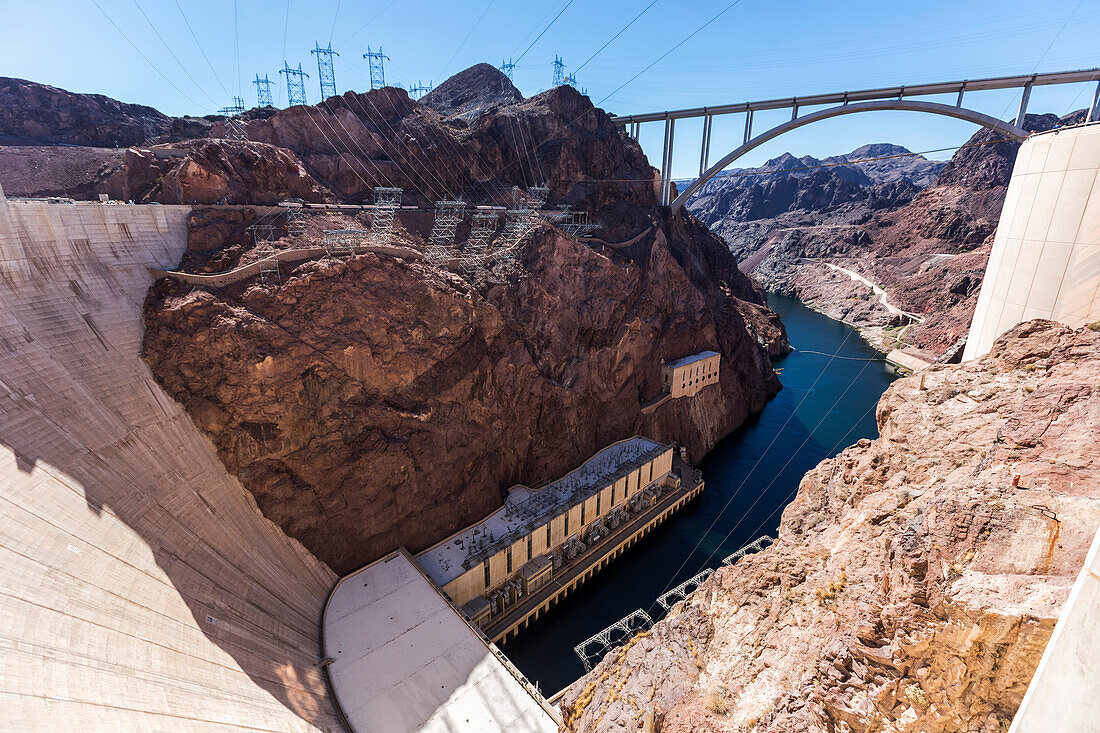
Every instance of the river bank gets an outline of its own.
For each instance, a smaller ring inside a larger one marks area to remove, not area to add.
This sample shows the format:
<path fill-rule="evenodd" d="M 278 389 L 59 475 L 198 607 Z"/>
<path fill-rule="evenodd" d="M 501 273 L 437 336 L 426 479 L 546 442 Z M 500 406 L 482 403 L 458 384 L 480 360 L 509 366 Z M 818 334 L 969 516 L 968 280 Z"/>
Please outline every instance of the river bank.
<path fill-rule="evenodd" d="M 873 412 L 879 396 L 897 376 L 880 354 L 851 327 L 812 310 L 793 298 L 772 294 L 768 306 L 781 315 L 796 352 L 773 362 L 785 388 L 756 415 L 715 447 L 700 465 L 708 487 L 702 496 L 513 641 L 501 648 L 523 672 L 548 695 L 576 680 L 585 670 L 571 647 L 638 608 L 646 609 L 657 619 L 656 596 L 707 567 L 715 567 L 721 559 L 762 534 L 774 534 L 783 508 L 793 497 L 803 475 L 824 458 L 834 455 L 852 442 L 878 434 Z"/>

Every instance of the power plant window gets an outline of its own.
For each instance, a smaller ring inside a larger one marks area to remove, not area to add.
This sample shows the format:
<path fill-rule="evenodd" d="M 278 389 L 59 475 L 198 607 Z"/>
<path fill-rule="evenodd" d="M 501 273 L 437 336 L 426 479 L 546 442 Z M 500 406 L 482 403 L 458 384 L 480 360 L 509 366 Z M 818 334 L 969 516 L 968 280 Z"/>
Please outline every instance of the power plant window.
<path fill-rule="evenodd" d="M 490 560 L 486 559 L 483 564 L 484 570 L 484 584 L 485 588 L 490 588 L 490 570 L 489 561 Z"/>

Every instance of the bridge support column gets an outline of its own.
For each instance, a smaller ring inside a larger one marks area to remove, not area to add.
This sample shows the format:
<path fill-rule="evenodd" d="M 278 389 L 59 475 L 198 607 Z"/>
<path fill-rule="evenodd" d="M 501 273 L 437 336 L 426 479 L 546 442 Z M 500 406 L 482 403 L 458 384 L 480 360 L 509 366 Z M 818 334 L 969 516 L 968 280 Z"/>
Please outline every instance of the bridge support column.
<path fill-rule="evenodd" d="M 956 104 L 954 105 L 958 108 L 962 108 L 962 104 L 965 87 L 960 87 L 957 97 Z"/>
<path fill-rule="evenodd" d="M 701 177 L 709 165 L 709 153 L 713 115 L 708 114 L 704 117 L 702 137 L 699 174 Z"/>
<path fill-rule="evenodd" d="M 1023 88 L 1023 93 L 1017 116 L 1014 124 L 1017 127 L 1022 127 L 1028 104 L 1032 87 L 1032 85 L 1029 81 Z"/>
<path fill-rule="evenodd" d="M 672 160 L 675 118 L 668 118 L 665 125 L 664 146 L 662 161 L 660 197 L 659 204 L 668 206 L 671 201 L 671 182 Z"/>
<path fill-rule="evenodd" d="M 747 113 L 744 134 L 744 144 L 747 144 L 751 138 L 751 134 L 753 114 L 753 110 L 749 109 Z"/>
<path fill-rule="evenodd" d="M 1100 81 L 1098 81 L 1096 90 L 1087 116 L 1086 121 L 1091 122 L 1100 119 Z"/>

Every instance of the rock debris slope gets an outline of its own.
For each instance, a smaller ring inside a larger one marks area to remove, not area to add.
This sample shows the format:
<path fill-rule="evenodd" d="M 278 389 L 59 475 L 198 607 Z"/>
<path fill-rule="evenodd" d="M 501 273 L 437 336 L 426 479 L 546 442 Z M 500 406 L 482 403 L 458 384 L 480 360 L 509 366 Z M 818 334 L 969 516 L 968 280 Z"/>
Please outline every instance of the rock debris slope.
<path fill-rule="evenodd" d="M 767 356 L 787 349 L 782 327 L 722 242 L 691 217 L 664 215 L 655 204 L 652 169 L 638 147 L 576 91 L 566 86 L 522 102 L 446 117 L 392 88 L 334 98 L 317 107 L 295 107 L 249 123 L 250 137 L 297 157 L 324 194 L 346 201 L 368 200 L 372 185 L 398 184 L 406 188 L 405 202 L 430 203 L 444 184 L 467 192 L 470 203 L 507 202 L 513 190 L 545 179 L 552 204 L 569 204 L 604 223 L 600 241 L 581 241 L 549 226 L 542 226 L 519 251 L 521 275 L 506 283 L 445 273 L 424 263 L 377 254 L 300 263 L 276 284 L 252 280 L 219 290 L 160 282 L 147 300 L 144 354 L 158 379 L 213 441 L 226 465 L 255 496 L 263 512 L 340 573 L 347 572 L 401 545 L 418 551 L 497 508 L 515 481 L 534 486 L 567 472 L 607 443 L 638 433 L 687 445 L 698 458 L 780 388 Z M 239 233 L 259 209 L 195 210 L 185 268 L 232 267 L 251 256 Z M 660 361 L 710 349 L 723 354 L 721 385 L 643 413 L 642 405 L 660 395 Z M 398 216 L 398 240 L 418 248 L 431 228 L 431 213 L 404 212 Z M 365 220 L 325 215 L 310 219 L 309 230 L 294 246 L 318 246 L 322 228 L 364 228 Z M 316 129 L 351 130 L 354 155 L 334 148 Z"/>
<path fill-rule="evenodd" d="M 1076 331 L 1048 321 L 1031 321 L 1012 330 L 980 361 L 930 371 L 895 383 L 881 399 L 877 414 L 881 438 L 861 441 L 806 474 L 793 503 L 784 512 L 778 543 L 719 572 L 646 634 L 612 654 L 568 691 L 562 703 L 569 731 L 634 731 L 639 710 L 653 708 L 661 733 L 697 731 L 1002 731 L 1016 710 L 1100 522 L 1100 447 L 1094 439 L 1100 429 L 1100 334 L 1086 328 Z"/>

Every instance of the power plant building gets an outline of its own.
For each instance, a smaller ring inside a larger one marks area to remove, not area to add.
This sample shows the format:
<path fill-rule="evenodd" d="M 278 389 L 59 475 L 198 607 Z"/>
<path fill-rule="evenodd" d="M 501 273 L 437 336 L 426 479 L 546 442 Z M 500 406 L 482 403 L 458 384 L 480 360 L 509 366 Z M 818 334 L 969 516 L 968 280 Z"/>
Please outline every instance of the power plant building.
<path fill-rule="evenodd" d="M 662 367 L 662 389 L 673 398 L 694 396 L 705 386 L 718 383 L 719 377 L 720 355 L 716 352 L 710 350 L 664 363 Z"/>
<path fill-rule="evenodd" d="M 551 579 L 554 569 L 583 553 L 589 545 L 629 518 L 628 509 L 649 503 L 660 493 L 659 484 L 677 481 L 673 472 L 673 447 L 635 436 L 604 448 L 571 473 L 536 490 L 519 484 L 511 489 L 503 508 L 417 555 L 416 560 L 443 592 L 473 620 L 484 628 L 490 619 L 523 597 L 537 591 Z"/>

